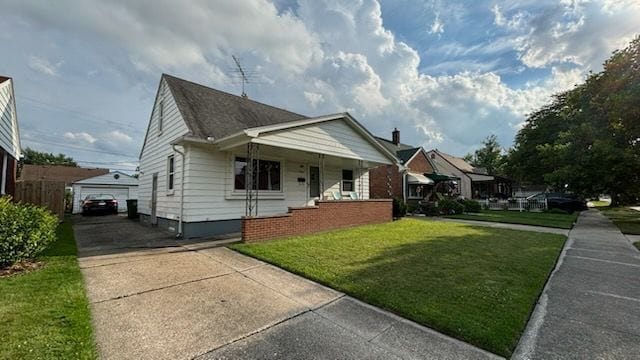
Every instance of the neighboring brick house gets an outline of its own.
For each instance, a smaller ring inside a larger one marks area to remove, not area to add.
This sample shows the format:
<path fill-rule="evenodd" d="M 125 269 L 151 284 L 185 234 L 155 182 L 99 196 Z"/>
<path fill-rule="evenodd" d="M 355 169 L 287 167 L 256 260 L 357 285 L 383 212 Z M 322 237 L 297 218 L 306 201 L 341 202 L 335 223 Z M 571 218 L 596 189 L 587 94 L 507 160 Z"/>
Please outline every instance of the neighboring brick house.
<path fill-rule="evenodd" d="M 88 168 L 57 165 L 38 165 L 24 164 L 20 173 L 20 180 L 37 180 L 60 181 L 64 181 L 66 187 L 71 187 L 71 185 L 77 181 L 109 173 L 109 169 L 101 168 Z"/>
<path fill-rule="evenodd" d="M 400 131 L 396 129 L 392 132 L 392 140 L 376 137 L 381 144 L 396 155 L 402 164 L 402 168 L 397 165 L 387 165 L 374 168 L 369 171 L 370 193 L 372 198 L 400 198 L 409 203 L 423 199 L 430 191 L 435 182 L 424 175 L 434 173 L 434 168 L 427 156 L 426 151 L 421 147 L 415 147 L 400 142 Z"/>

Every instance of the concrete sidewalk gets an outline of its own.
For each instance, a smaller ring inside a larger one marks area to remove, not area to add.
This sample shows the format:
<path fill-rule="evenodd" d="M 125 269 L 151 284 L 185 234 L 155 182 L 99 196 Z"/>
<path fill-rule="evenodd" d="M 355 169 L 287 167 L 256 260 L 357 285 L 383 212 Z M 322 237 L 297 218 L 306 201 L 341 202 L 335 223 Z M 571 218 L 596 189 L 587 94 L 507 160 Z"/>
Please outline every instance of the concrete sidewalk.
<path fill-rule="evenodd" d="M 154 229 L 137 227 L 114 217 L 113 232 L 103 231 L 105 224 L 77 224 L 74 229 L 82 255 L 79 260 L 91 305 L 95 335 L 101 359 L 193 359 L 245 358 L 326 359 L 345 358 L 413 359 L 426 358 L 449 359 L 469 359 L 498 358 L 492 354 L 356 300 L 336 291 L 223 247 L 201 246 L 194 244 L 167 243 L 166 234 L 158 232 L 156 240 L 153 236 Z M 122 243 L 133 242 L 138 235 L 142 238 L 141 245 L 164 244 L 155 248 L 132 248 L 125 252 Z M 115 237 L 123 227 L 127 229 L 127 237 Z M 108 244 L 113 244 L 116 251 L 109 251 Z"/>
<path fill-rule="evenodd" d="M 458 223 L 470 225 L 497 228 L 517 230 L 538 232 L 558 234 L 568 236 L 570 230 L 556 228 L 536 226 L 516 224 L 503 223 L 482 221 L 461 219 L 455 219 L 440 217 L 410 216 L 412 218 L 417 219 L 437 221 Z"/>
<path fill-rule="evenodd" d="M 557 265 L 543 293 L 512 359 L 637 359 L 640 352 L 640 254 L 611 222 L 597 210 L 590 210 L 582 213 L 572 231 Z"/>

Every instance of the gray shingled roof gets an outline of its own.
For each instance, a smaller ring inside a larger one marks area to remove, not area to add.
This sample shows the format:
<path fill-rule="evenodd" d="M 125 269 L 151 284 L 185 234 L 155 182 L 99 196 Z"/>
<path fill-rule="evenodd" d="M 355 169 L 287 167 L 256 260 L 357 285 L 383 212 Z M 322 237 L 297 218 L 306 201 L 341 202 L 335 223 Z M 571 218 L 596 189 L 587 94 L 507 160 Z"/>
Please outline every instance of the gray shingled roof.
<path fill-rule="evenodd" d="M 282 123 L 309 118 L 308 117 L 224 92 L 169 75 L 163 73 L 163 77 L 167 83 L 179 110 L 190 131 L 192 136 L 204 139 L 211 137 L 219 139 L 248 128 Z"/>
<path fill-rule="evenodd" d="M 420 148 L 409 148 L 411 149 L 398 150 L 396 153 L 397 156 L 402 162 L 404 164 L 413 157 Z"/>
<path fill-rule="evenodd" d="M 375 139 L 388 150 L 394 154 L 395 154 L 399 151 L 411 149 L 416 148 L 413 146 L 401 143 L 397 145 L 392 142 L 392 141 L 376 136 Z"/>
<path fill-rule="evenodd" d="M 484 175 L 488 175 L 487 168 L 475 167 L 463 159 L 440 151 L 436 149 L 436 151 L 451 164 L 460 170 L 466 173 L 472 173 Z"/>

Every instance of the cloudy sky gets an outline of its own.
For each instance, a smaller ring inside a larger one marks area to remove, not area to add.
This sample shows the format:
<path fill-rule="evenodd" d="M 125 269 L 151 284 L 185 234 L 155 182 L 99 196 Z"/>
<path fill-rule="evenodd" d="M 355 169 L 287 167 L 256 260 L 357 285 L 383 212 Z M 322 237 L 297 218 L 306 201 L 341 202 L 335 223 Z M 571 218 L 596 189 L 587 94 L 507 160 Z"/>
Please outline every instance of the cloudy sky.
<path fill-rule="evenodd" d="M 0 0 L 3 18 L 0 24 L 1 53 L 0 74 L 14 77 L 23 147 L 71 155 L 83 165 L 134 170 L 160 76 L 164 72 L 236 94 L 241 91 L 231 55 L 237 55 L 251 76 L 247 91 L 250 98 L 310 116 L 348 111 L 376 135 L 388 137 L 395 126 L 401 130 L 402 141 L 461 155 L 474 150 L 487 135 L 496 134 L 504 147 L 511 146 L 514 135 L 527 113 L 549 101 L 550 94 L 570 88 L 590 71 L 599 71 L 613 50 L 624 47 L 640 30 L 640 0 L 571 1 L 523 0 L 518 1 L 336 0 L 195 0 L 187 3 L 161 0 L 93 1 L 78 0 L 38 1 Z"/>

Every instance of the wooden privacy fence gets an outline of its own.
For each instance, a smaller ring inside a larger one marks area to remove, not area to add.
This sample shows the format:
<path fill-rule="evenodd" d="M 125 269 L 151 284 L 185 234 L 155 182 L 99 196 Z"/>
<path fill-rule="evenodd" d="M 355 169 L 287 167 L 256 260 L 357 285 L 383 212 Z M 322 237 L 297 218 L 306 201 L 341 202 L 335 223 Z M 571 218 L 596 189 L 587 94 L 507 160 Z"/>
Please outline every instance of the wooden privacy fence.
<path fill-rule="evenodd" d="M 64 217 L 65 201 L 65 182 L 61 181 L 24 180 L 22 181 L 17 181 L 16 186 L 14 200 L 18 202 L 28 203 L 45 207 L 58 216 L 61 221 Z"/>

